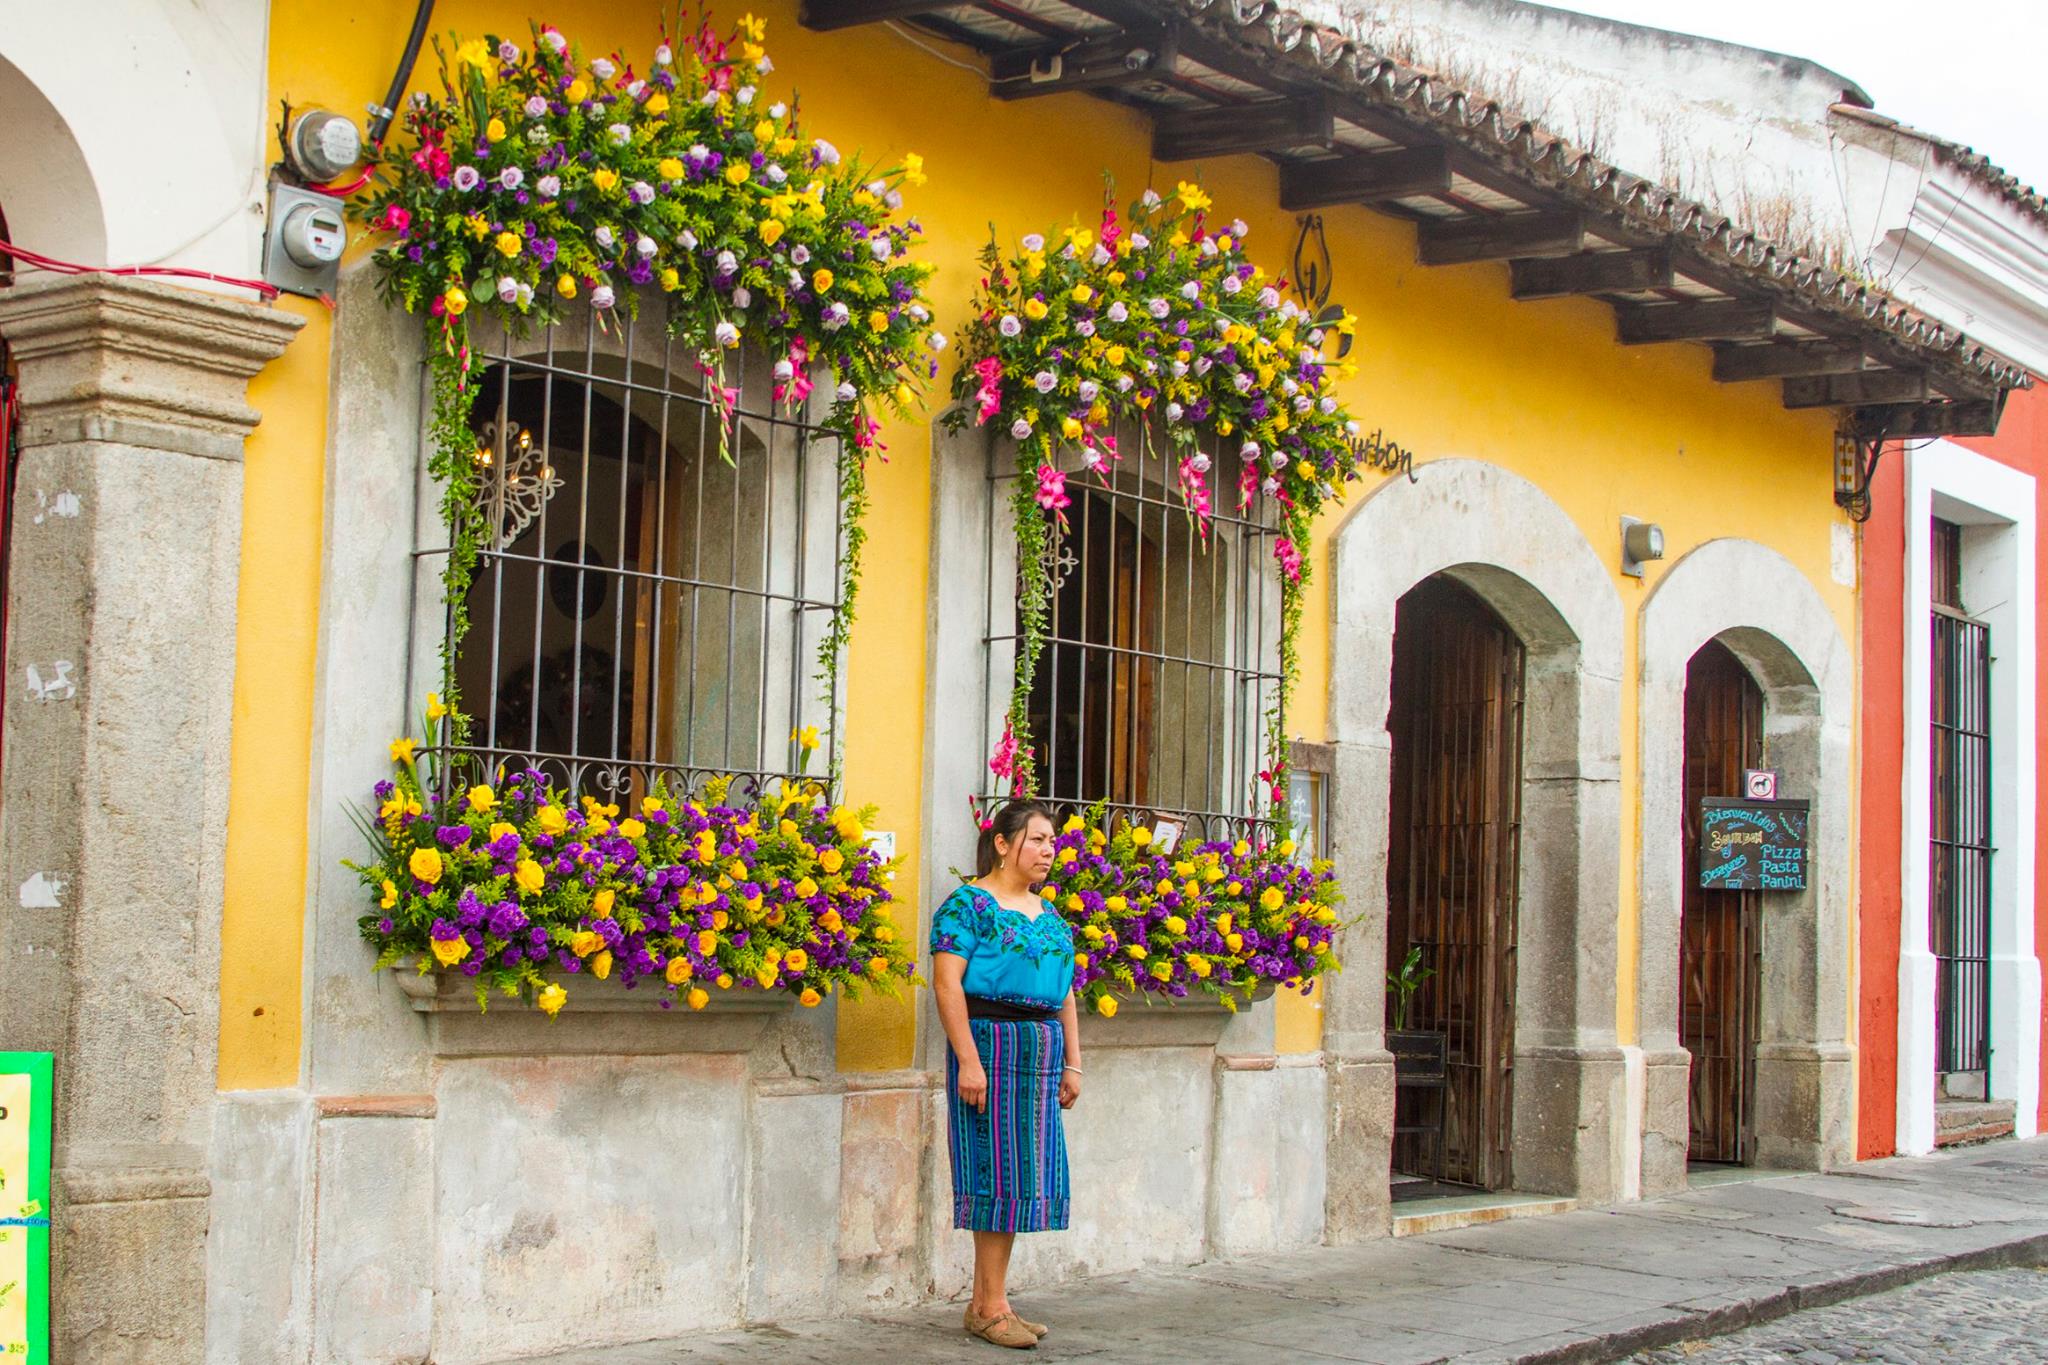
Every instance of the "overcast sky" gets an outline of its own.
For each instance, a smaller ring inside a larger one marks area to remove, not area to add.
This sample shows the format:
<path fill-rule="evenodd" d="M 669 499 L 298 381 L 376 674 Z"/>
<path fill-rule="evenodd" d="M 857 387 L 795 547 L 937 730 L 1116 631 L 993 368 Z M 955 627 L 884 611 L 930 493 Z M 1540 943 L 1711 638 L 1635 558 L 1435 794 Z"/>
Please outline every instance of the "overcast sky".
<path fill-rule="evenodd" d="M 1807 58 L 1850 78 L 1868 92 L 1879 112 L 1971 146 L 2037 189 L 2048 190 L 2048 0 L 1609 0 L 1543 0 L 1560 8 L 1673 30 Z"/>

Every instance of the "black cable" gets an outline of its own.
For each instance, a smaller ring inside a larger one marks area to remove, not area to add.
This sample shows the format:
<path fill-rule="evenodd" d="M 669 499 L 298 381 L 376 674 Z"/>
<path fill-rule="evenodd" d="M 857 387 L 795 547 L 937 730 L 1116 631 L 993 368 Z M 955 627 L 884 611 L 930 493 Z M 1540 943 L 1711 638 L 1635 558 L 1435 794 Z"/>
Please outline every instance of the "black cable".
<path fill-rule="evenodd" d="M 384 100 L 372 110 L 367 129 L 367 140 L 373 150 L 380 150 L 406 89 L 431 20 L 435 0 L 419 0 L 410 33 L 400 62 Z"/>

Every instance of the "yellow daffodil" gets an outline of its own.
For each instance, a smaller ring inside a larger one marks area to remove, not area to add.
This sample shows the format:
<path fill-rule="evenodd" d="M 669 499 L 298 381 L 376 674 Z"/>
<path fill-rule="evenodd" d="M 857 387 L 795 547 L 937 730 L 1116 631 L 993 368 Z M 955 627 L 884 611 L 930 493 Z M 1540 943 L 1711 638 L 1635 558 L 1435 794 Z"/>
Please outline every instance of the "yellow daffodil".
<path fill-rule="evenodd" d="M 563 987 L 557 983 L 550 983 L 541 990 L 536 998 L 536 1005 L 551 1018 L 558 1014 L 566 1002 L 567 994 Z"/>
<path fill-rule="evenodd" d="M 457 58 L 460 65 L 482 68 L 490 66 L 492 62 L 492 50 L 488 42 L 480 37 L 463 43 L 457 48 Z"/>
<path fill-rule="evenodd" d="M 433 955 L 442 966 L 454 966 L 467 957 L 470 951 L 470 945 L 465 939 L 459 937 L 452 939 L 431 939 L 430 944 Z"/>
<path fill-rule="evenodd" d="M 537 894 L 543 889 L 545 882 L 545 874 L 539 863 L 531 859 L 522 859 L 515 865 L 514 878 L 519 888 L 529 894 Z"/>
<path fill-rule="evenodd" d="M 903 173 L 905 183 L 913 187 L 924 186 L 928 178 L 924 170 L 924 161 L 921 155 L 914 153 L 907 153 L 904 158 Z"/>
<path fill-rule="evenodd" d="M 757 144 L 764 146 L 771 143 L 775 136 L 775 127 L 773 121 L 765 118 L 758 121 L 751 130 Z"/>
<path fill-rule="evenodd" d="M 410 738 L 401 738 L 392 742 L 389 749 L 391 761 L 411 767 L 415 760 L 418 742 Z"/>
<path fill-rule="evenodd" d="M 1084 429 L 1083 423 L 1079 419 L 1069 415 L 1062 420 L 1062 434 L 1069 440 L 1076 440 L 1082 436 Z"/>
<path fill-rule="evenodd" d="M 802 751 L 807 753 L 819 748 L 820 738 L 818 726 L 813 725 L 803 727 L 799 730 L 793 732 L 792 737 Z"/>
<path fill-rule="evenodd" d="M 740 160 L 729 162 L 725 169 L 724 177 L 729 183 L 736 186 L 745 183 L 751 175 L 751 167 L 746 161 Z"/>
<path fill-rule="evenodd" d="M 423 847 L 414 850 L 410 857 L 408 865 L 412 874 L 417 880 L 430 884 L 437 884 L 443 874 L 443 863 L 441 854 L 436 848 Z"/>
<path fill-rule="evenodd" d="M 438 693 L 428 692 L 427 698 L 426 714 L 430 720 L 438 720 L 447 716 L 450 712 L 450 708 L 444 704 Z"/>
<path fill-rule="evenodd" d="M 387 879 L 382 882 L 383 897 L 380 902 L 380 908 L 389 909 L 394 907 L 398 899 L 398 888 L 392 880 Z"/>

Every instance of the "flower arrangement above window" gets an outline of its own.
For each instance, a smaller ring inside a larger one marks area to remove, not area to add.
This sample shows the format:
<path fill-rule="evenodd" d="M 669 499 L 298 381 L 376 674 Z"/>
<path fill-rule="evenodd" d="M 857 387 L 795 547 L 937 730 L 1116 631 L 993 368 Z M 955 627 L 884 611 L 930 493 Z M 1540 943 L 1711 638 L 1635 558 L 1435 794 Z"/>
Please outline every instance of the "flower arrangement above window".
<path fill-rule="evenodd" d="M 468 424 L 469 317 L 482 311 L 516 333 L 587 310 L 597 323 L 638 308 L 641 288 L 666 297 L 668 330 L 695 353 L 713 399 L 729 420 L 737 397 L 723 382 L 724 357 L 746 339 L 774 356 L 775 401 L 795 406 L 810 398 L 816 374 L 833 387 L 828 428 L 842 436 L 841 493 L 853 524 L 864 504 L 863 457 L 876 448 L 877 405 L 901 411 L 915 399 L 914 383 L 936 376 L 937 335 L 923 290 L 933 267 L 910 258 L 922 228 L 902 211 L 902 189 L 923 183 L 922 161 L 911 154 L 892 167 L 864 166 L 801 128 L 796 109 L 759 88 L 773 66 L 762 45 L 765 25 L 749 14 L 722 37 L 707 22 L 656 49 L 644 72 L 617 56 L 585 56 L 555 27 L 535 26 L 529 47 L 494 37 L 464 41 L 442 59 L 443 97 L 417 96 L 404 112 L 411 145 L 386 161 L 391 180 L 358 207 L 358 216 L 390 239 L 374 253 L 388 299 L 426 317 L 436 384 L 434 459 L 454 546 L 447 569 L 448 601 L 460 605 L 480 534 L 472 504 L 475 439 Z M 843 644 L 860 529 L 849 525 L 848 598 L 831 640 Z"/>
<path fill-rule="evenodd" d="M 1119 998 L 1183 998 L 1194 992 L 1216 996 L 1233 1011 L 1262 987 L 1279 983 L 1309 994 L 1317 977 L 1339 967 L 1332 951 L 1341 893 L 1327 861 L 1304 866 L 1294 861 L 1295 847 L 1285 840 L 1261 848 L 1246 840 L 1210 842 L 1162 855 L 1145 825 L 1126 825 L 1111 836 L 1099 809 L 1069 818 L 1056 839 L 1055 867 L 1042 891 L 1073 928 L 1077 950 L 1075 984 L 1080 1004 L 1106 1017 L 1116 1014 Z"/>
<path fill-rule="evenodd" d="M 1024 735 L 1031 681 L 1044 635 L 1048 582 L 1043 551 L 1071 500 L 1059 451 L 1078 449 L 1082 471 L 1099 472 L 1123 457 L 1111 430 L 1132 421 L 1170 443 L 1180 497 L 1199 526 L 1207 526 L 1217 496 L 1235 497 L 1240 508 L 1272 507 L 1279 530 L 1272 550 L 1282 578 L 1282 688 L 1268 723 L 1271 760 L 1264 775 L 1284 810 L 1284 710 L 1293 680 L 1310 523 L 1360 473 L 1352 441 L 1359 431 L 1334 389 L 1355 370 L 1325 357 L 1325 343 L 1352 330 L 1354 318 L 1324 328 L 1245 255 L 1246 224 L 1213 221 L 1208 194 L 1182 181 L 1170 199 L 1149 190 L 1122 215 L 1108 204 L 1097 227 L 1025 235 L 1013 254 L 992 243 L 982 256 L 986 275 L 963 339 L 951 422 L 999 426 L 1017 443 L 1018 475 L 1014 495 L 1023 586 L 1019 606 L 1022 640 L 1007 730 L 991 765 L 1018 795 L 1032 792 L 1030 750 Z"/>
<path fill-rule="evenodd" d="M 857 996 L 864 988 L 895 992 L 914 977 L 914 965 L 892 922 L 892 865 L 863 840 L 871 812 L 831 806 L 817 781 L 788 782 L 753 801 L 730 803 L 722 781 L 698 800 L 673 798 L 657 786 L 629 814 L 587 795 L 579 804 L 532 769 L 443 798 L 418 773 L 415 741 L 403 738 L 391 746 L 396 776 L 378 784 L 375 823 L 364 820 L 374 856 L 354 868 L 378 904 L 358 921 L 362 934 L 380 952 L 375 966 L 460 973 L 473 981 L 480 1008 L 493 992 L 526 1000 L 553 1017 L 580 976 L 650 983 L 649 1003 L 703 1009 L 725 989 L 783 991 L 811 1007 L 836 990 Z"/>

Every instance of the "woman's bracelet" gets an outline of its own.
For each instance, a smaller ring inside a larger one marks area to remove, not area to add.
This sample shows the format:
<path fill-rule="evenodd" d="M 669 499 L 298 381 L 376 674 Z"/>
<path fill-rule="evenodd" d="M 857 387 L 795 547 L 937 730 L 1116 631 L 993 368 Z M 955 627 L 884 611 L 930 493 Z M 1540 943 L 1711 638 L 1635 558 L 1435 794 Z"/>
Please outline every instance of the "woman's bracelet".
<path fill-rule="evenodd" d="M 1064 1066 L 1064 1071 L 1076 1074 L 1083 1074 L 1082 1068 L 1069 1064 Z"/>

